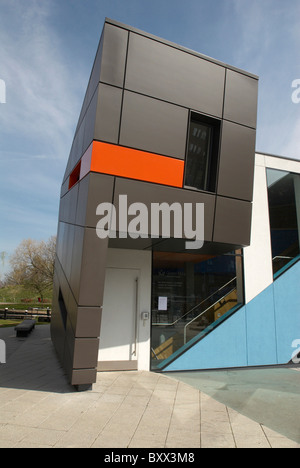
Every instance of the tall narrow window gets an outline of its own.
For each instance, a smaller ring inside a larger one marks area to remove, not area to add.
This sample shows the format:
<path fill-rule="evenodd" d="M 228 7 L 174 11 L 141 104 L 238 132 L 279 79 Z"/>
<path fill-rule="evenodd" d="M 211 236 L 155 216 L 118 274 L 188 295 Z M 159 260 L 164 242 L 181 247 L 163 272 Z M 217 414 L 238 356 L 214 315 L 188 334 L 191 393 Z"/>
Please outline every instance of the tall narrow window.
<path fill-rule="evenodd" d="M 218 158 L 220 122 L 207 117 L 192 113 L 190 123 L 185 175 L 185 187 L 200 190 L 215 192 L 217 163 Z"/>

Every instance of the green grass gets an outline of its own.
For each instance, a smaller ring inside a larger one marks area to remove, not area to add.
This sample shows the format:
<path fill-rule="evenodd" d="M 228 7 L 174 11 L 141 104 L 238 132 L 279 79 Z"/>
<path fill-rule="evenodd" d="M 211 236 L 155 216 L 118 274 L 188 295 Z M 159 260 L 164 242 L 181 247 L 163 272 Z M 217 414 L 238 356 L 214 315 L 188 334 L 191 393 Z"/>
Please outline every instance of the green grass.
<path fill-rule="evenodd" d="M 25 310 L 31 308 L 44 308 L 51 307 L 52 295 L 52 290 L 46 291 L 44 293 L 44 299 L 50 302 L 42 303 L 38 302 L 38 294 L 36 291 L 24 286 L 19 285 L 15 286 L 8 286 L 0 289 L 0 308 L 8 307 L 9 308 L 13 308 L 17 310 Z"/>

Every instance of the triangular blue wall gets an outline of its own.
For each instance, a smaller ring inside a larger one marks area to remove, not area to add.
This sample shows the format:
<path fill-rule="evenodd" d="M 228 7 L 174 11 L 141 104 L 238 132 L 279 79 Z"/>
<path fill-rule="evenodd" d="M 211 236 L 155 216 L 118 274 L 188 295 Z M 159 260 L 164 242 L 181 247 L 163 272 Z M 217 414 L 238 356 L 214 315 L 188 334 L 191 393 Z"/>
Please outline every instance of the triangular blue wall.
<path fill-rule="evenodd" d="M 291 347 L 294 340 L 300 339 L 300 262 L 298 262 L 255 298 L 229 318 L 204 338 L 170 364 L 164 371 L 194 370 L 281 364 L 287 364 L 290 360 L 295 349 Z"/>

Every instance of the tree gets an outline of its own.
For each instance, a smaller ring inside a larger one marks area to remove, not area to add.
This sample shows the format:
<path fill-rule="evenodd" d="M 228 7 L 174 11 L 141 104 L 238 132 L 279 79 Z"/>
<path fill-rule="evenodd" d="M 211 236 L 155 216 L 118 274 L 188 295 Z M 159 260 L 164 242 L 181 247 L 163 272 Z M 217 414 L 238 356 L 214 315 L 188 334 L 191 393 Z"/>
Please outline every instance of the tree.
<path fill-rule="evenodd" d="M 22 241 L 13 254 L 10 259 L 11 272 L 8 274 L 7 279 L 10 283 L 29 286 L 36 290 L 36 291 L 43 301 L 45 291 L 52 287 L 53 281 L 56 244 L 56 237 L 52 236 L 47 242 L 28 239 Z"/>

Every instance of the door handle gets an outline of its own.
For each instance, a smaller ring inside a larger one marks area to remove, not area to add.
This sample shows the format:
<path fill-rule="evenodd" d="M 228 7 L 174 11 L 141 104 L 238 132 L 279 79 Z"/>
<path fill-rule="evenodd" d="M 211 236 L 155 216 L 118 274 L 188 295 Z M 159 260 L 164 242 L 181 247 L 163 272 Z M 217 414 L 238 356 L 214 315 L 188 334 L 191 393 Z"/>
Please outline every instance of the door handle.
<path fill-rule="evenodd" d="M 136 278 L 135 283 L 135 313 L 134 332 L 134 348 L 132 354 L 132 355 L 136 356 L 137 348 L 137 343 L 138 325 L 138 319 L 137 321 L 138 315 L 138 303 L 139 285 L 139 280 L 140 279 Z"/>

